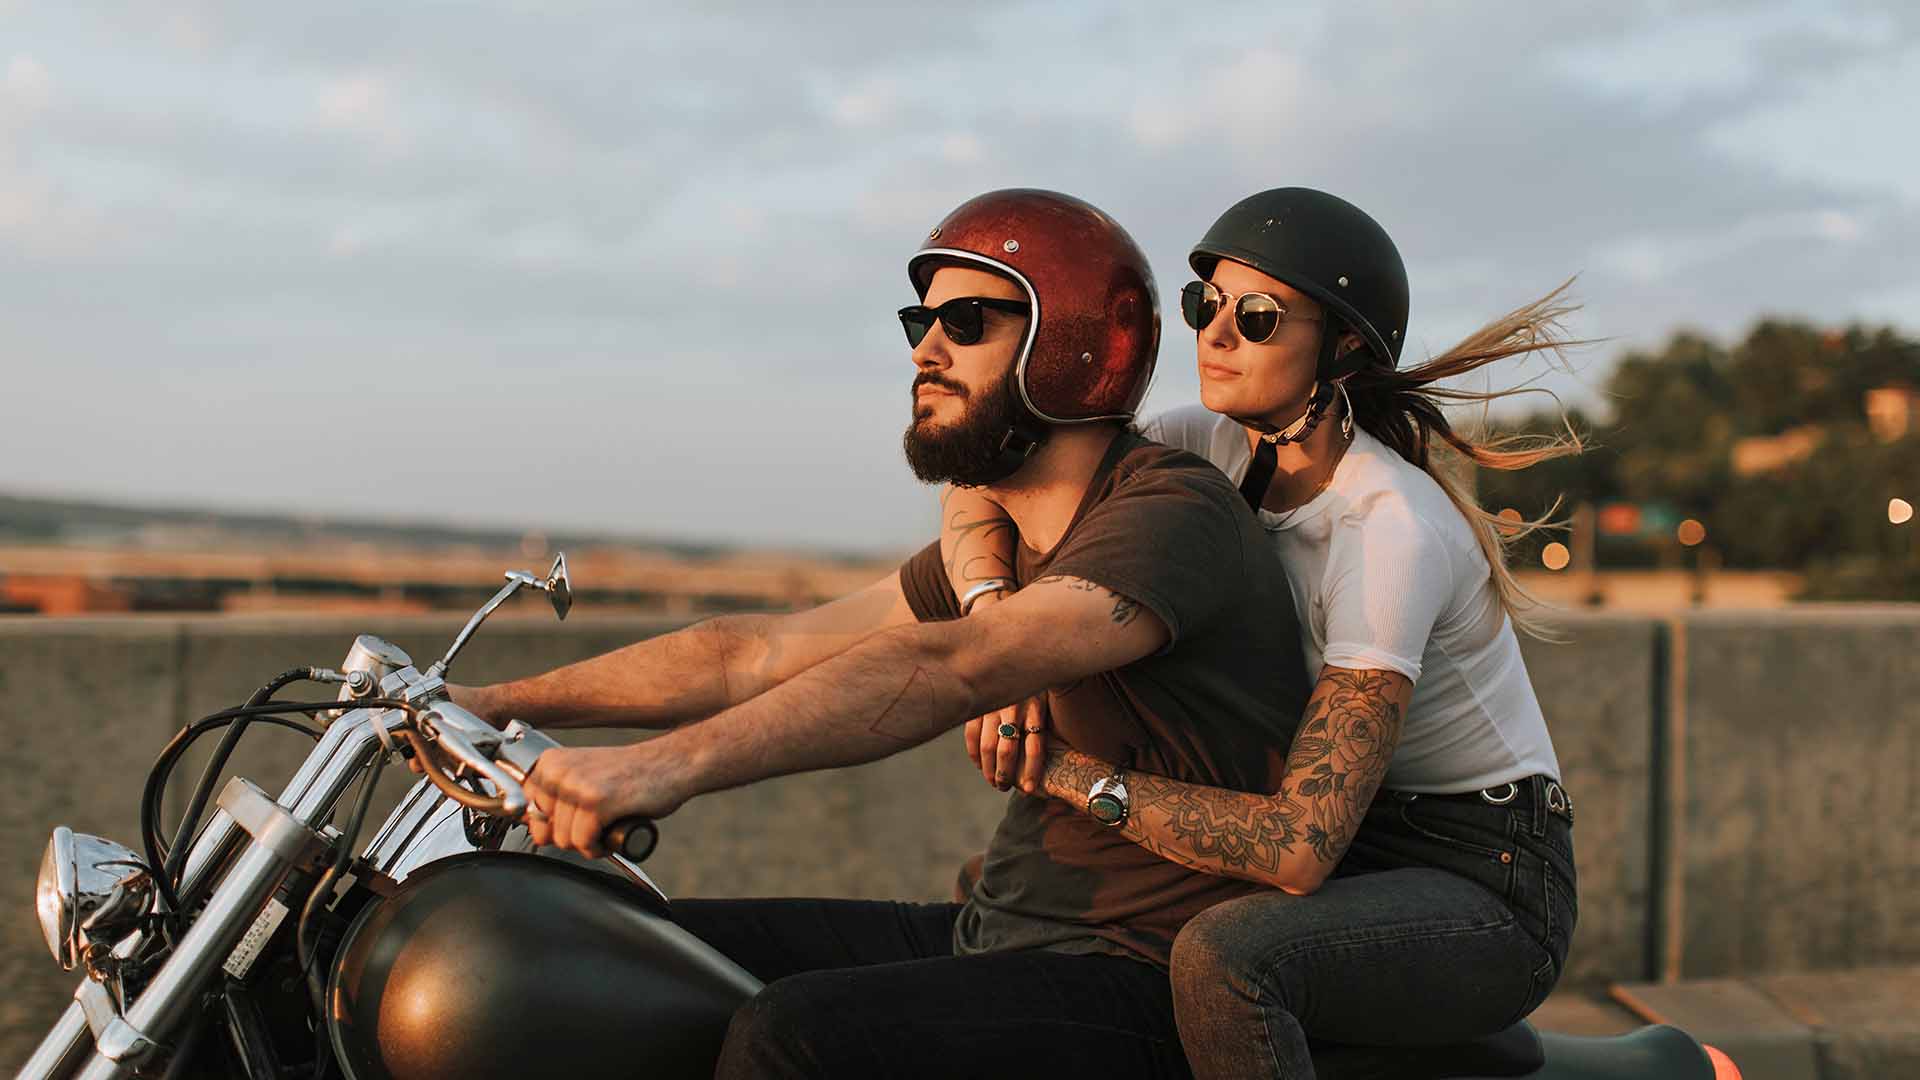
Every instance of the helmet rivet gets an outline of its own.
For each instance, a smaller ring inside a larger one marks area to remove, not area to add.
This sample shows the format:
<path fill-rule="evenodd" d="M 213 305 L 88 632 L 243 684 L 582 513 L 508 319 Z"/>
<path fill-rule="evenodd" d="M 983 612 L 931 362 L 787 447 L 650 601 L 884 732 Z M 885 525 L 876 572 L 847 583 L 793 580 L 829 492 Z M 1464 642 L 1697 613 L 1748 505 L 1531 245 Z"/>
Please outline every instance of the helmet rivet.
<path fill-rule="evenodd" d="M 1091 352 L 1084 352 L 1080 358 L 1083 363 L 1091 363 L 1093 358 Z"/>
<path fill-rule="evenodd" d="M 1390 335 L 1393 339 L 1397 340 L 1400 335 L 1400 330 L 1393 330 Z"/>
<path fill-rule="evenodd" d="M 929 240 L 936 239 L 941 235 L 941 229 L 937 226 L 930 230 L 928 237 Z"/>
<path fill-rule="evenodd" d="M 1016 253 L 1020 250 L 1020 246 L 1017 240 L 1008 239 L 1003 245 L 1003 249 L 1008 253 Z"/>
<path fill-rule="evenodd" d="M 1341 276 L 1337 279 L 1339 285 L 1346 288 L 1349 284 L 1349 279 L 1345 276 Z"/>

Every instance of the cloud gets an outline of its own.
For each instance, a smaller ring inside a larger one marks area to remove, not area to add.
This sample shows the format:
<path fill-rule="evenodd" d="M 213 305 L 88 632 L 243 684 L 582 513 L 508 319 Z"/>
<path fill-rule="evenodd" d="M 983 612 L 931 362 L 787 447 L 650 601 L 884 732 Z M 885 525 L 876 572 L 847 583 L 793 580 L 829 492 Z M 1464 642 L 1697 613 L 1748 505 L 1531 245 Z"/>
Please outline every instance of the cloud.
<path fill-rule="evenodd" d="M 11 56 L 6 64 L 3 78 L 0 83 L 4 88 L 8 104 L 31 110 L 45 105 L 51 93 L 51 78 L 45 65 L 31 55 L 22 53 Z"/>
<path fill-rule="evenodd" d="M 28 416 L 0 431 L 0 488 L 34 478 L 110 495 L 137 454 L 165 498 L 259 499 L 270 477 L 312 476 L 349 447 L 384 445 L 410 417 L 450 417 L 442 445 L 393 459 L 390 490 L 343 483 L 313 489 L 337 508 L 403 514 L 430 487 L 444 504 L 543 524 L 900 548 L 926 533 L 929 501 L 897 461 L 910 367 L 892 311 L 909 297 L 903 261 L 941 214 L 979 190 L 1023 184 L 1074 191 L 1117 215 L 1153 258 L 1166 299 L 1184 282 L 1186 249 L 1217 212 L 1255 189 L 1301 183 L 1341 192 L 1385 223 L 1415 279 L 1410 354 L 1439 347 L 1580 271 L 1578 334 L 1648 344 L 1682 323 L 1732 333 L 1765 311 L 1829 318 L 1900 315 L 1920 291 L 1919 153 L 1900 110 L 1920 93 L 1920 18 L 1898 4 L 1534 5 L 1496 17 L 1381 2 L 1302 5 L 1278 21 L 1269 6 L 1227 4 L 1198 21 L 1146 6 L 1005 2 L 952 13 L 918 6 L 719 3 L 638 16 L 628 4 L 472 5 L 453 20 L 437 9 L 352 2 L 309 11 L 235 0 L 203 0 L 180 10 L 137 3 L 24 7 L 9 19 L 34 46 L 0 70 L 0 305 L 13 357 L 31 358 Z M 1192 341 L 1165 302 L 1157 408 L 1193 399 Z M 551 478 L 539 501 L 502 505 L 490 485 L 497 471 Z M 79 433 L 56 404 L 82 394 L 104 419 Z M 879 19 L 940 33 L 876 42 Z M 159 412 L 150 403 L 181 383 L 207 388 Z M 27 447 L 75 446 L 56 463 Z M 209 441 L 235 431 L 246 453 Z"/>
<path fill-rule="evenodd" d="M 1859 213 L 1832 208 L 1802 212 L 1760 215 L 1716 229 L 1636 234 L 1603 247 L 1595 253 L 1598 268 L 1618 273 L 1641 284 L 1658 284 L 1698 268 L 1751 257 L 1754 248 L 1781 242 L 1813 242 L 1850 247 L 1872 231 Z"/>
<path fill-rule="evenodd" d="M 384 82 L 377 76 L 363 73 L 326 81 L 317 94 L 316 111 L 321 121 L 330 126 L 350 128 L 364 127 L 377 117 L 386 94 Z"/>

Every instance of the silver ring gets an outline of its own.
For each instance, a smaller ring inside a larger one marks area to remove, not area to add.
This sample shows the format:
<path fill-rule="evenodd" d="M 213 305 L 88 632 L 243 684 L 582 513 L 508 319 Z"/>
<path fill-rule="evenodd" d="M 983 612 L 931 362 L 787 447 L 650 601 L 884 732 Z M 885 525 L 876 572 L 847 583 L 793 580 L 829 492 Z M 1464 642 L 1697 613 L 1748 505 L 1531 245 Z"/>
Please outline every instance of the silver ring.
<path fill-rule="evenodd" d="M 999 737 L 1003 739 L 1013 739 L 1019 737 L 1019 730 L 1017 726 L 1010 722 L 1001 722 L 996 729 Z"/>
<path fill-rule="evenodd" d="M 1493 805 L 1504 805 L 1510 803 L 1517 797 L 1518 789 L 1517 783 L 1509 782 L 1503 786 L 1507 789 L 1504 794 L 1497 796 L 1493 794 L 1494 788 L 1484 789 L 1479 793 L 1484 801 Z"/>

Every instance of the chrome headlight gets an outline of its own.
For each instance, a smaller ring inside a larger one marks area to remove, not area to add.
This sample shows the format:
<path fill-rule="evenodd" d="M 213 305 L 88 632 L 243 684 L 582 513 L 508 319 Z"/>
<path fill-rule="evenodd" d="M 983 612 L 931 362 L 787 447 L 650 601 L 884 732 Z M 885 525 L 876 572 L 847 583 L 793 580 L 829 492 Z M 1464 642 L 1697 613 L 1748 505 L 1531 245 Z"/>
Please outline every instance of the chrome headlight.
<path fill-rule="evenodd" d="M 70 970 L 74 965 L 70 943 L 74 922 L 75 881 L 71 830 L 65 826 L 58 826 L 54 830 L 43 857 L 36 885 L 36 907 L 40 925 L 49 948 L 62 967 Z"/>
<path fill-rule="evenodd" d="M 148 911 L 153 897 L 153 883 L 139 859 L 130 850 L 114 842 L 59 826 L 54 829 L 43 858 L 36 887 L 36 911 L 49 949 L 64 969 L 73 970 L 87 946 L 96 942 L 111 943 Z"/>

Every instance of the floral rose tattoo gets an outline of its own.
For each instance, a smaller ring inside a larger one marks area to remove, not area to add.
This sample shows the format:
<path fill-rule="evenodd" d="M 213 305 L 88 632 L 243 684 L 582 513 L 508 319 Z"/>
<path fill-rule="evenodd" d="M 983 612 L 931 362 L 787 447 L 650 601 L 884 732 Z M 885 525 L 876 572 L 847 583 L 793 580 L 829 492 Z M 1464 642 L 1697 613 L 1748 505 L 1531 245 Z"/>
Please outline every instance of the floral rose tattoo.
<path fill-rule="evenodd" d="M 1385 776 L 1403 719 L 1396 695 L 1398 676 L 1389 673 L 1326 668 L 1290 750 L 1285 776 L 1277 793 L 1260 794 L 1199 785 L 1130 769 L 1124 772 L 1134 810 L 1121 829 L 1124 835 L 1161 856 L 1198 870 L 1255 880 L 1285 873 L 1286 861 L 1307 849 L 1320 863 L 1335 864 L 1344 854 Z M 1047 793 L 1061 798 L 1084 800 L 1092 782 L 1111 772 L 1111 767 L 1066 748 L 1048 747 Z"/>
<path fill-rule="evenodd" d="M 1306 839 L 1323 861 L 1334 862 L 1343 854 L 1385 776 L 1392 750 L 1398 744 L 1402 719 L 1399 706 L 1393 701 L 1393 684 L 1387 673 L 1327 668 L 1289 755 L 1287 773 L 1296 779 L 1296 793 L 1307 811 Z"/>

